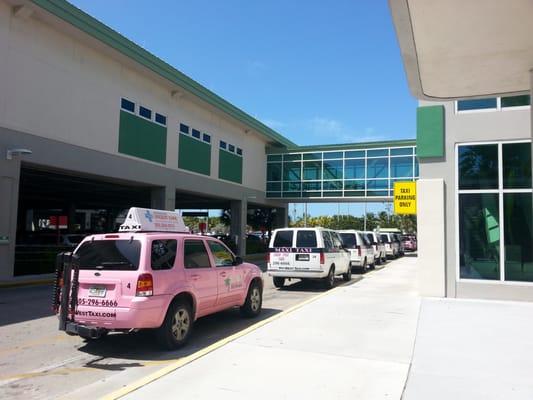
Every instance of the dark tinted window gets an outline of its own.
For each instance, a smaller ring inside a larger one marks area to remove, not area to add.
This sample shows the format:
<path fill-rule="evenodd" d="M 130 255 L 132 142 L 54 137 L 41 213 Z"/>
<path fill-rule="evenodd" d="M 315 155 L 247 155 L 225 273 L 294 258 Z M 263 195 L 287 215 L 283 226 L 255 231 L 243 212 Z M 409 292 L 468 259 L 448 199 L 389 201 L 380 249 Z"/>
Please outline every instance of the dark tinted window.
<path fill-rule="evenodd" d="M 189 134 L 189 126 L 184 124 L 180 124 L 180 132 L 187 134 Z"/>
<path fill-rule="evenodd" d="M 227 145 L 227 143 L 223 141 L 220 141 L 220 148 L 225 149 L 226 149 Z"/>
<path fill-rule="evenodd" d="M 209 134 L 205 134 L 204 132 L 203 137 L 203 141 L 207 143 L 211 143 L 211 136 Z"/>
<path fill-rule="evenodd" d="M 156 240 L 152 241 L 151 250 L 151 266 L 153 270 L 161 270 L 170 269 L 174 266 L 176 255 L 177 241 L 173 239 L 168 240 Z"/>
<path fill-rule="evenodd" d="M 296 245 L 296 247 L 317 247 L 317 243 L 316 232 L 313 230 L 301 230 L 297 232 Z"/>
<path fill-rule="evenodd" d="M 459 189 L 498 189 L 498 145 L 493 144 L 487 145 L 471 145 L 459 147 Z"/>
<path fill-rule="evenodd" d="M 236 152 L 237 154 L 242 156 L 243 152 L 241 148 L 237 148 Z"/>
<path fill-rule="evenodd" d="M 374 240 L 374 238 L 372 234 L 368 233 L 369 234 L 364 234 L 364 236 L 365 236 L 369 243 L 369 244 L 373 244 Z"/>
<path fill-rule="evenodd" d="M 340 233 L 340 235 L 343 245 L 348 248 L 355 248 L 357 244 L 356 239 L 356 235 L 353 233 Z"/>
<path fill-rule="evenodd" d="M 134 102 L 132 102 L 126 99 L 122 98 L 121 103 L 121 108 L 128 111 L 133 112 L 134 112 L 135 108 L 135 106 Z"/>
<path fill-rule="evenodd" d="M 76 252 L 80 260 L 80 269 L 96 269 L 113 270 L 137 270 L 139 265 L 141 243 L 136 240 L 132 241 L 128 240 L 100 240 L 96 241 L 84 242 Z"/>
<path fill-rule="evenodd" d="M 283 230 L 277 232 L 274 240 L 273 247 L 292 247 L 293 237 L 293 235 L 294 231 L 290 230 Z"/>
<path fill-rule="evenodd" d="M 203 241 L 199 240 L 186 240 L 184 244 L 184 267 L 188 269 L 195 268 L 209 268 L 211 267 L 208 254 Z"/>
<path fill-rule="evenodd" d="M 139 115 L 141 115 L 143 117 L 151 120 L 152 116 L 152 112 L 150 109 L 140 106 L 139 109 Z"/>
<path fill-rule="evenodd" d="M 461 100 L 457 102 L 457 111 L 462 111 L 497 108 L 497 98 L 487 98 L 484 99 Z"/>
<path fill-rule="evenodd" d="M 231 152 L 235 152 L 235 146 L 230 144 L 228 146 L 228 150 Z"/>
<path fill-rule="evenodd" d="M 503 144 L 503 185 L 504 189 L 513 188 L 531 188 L 532 183 L 531 178 L 531 153 L 532 147 L 531 143 L 511 143 L 509 144 Z"/>
<path fill-rule="evenodd" d="M 167 120 L 166 116 L 162 115 L 158 113 L 156 113 L 155 116 L 155 121 L 163 125 L 166 125 L 167 121 Z"/>
<path fill-rule="evenodd" d="M 385 243 L 390 243 L 390 242 L 387 235 L 385 234 L 381 234 L 380 237 L 382 242 Z"/>
<path fill-rule="evenodd" d="M 501 106 L 502 108 L 511 107 L 526 106 L 530 105 L 530 96 L 528 95 L 521 95 L 517 96 L 503 97 L 501 99 Z"/>
<path fill-rule="evenodd" d="M 193 128 L 192 131 L 192 136 L 198 139 L 200 139 L 201 136 L 200 131 L 197 130 Z"/>

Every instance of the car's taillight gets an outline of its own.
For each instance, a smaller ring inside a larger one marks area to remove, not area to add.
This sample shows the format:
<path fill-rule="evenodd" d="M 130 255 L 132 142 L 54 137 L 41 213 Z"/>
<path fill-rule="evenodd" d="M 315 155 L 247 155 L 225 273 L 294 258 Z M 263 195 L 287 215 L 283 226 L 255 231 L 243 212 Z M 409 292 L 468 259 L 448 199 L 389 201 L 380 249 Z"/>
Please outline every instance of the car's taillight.
<path fill-rule="evenodd" d="M 136 296 L 145 297 L 154 295 L 153 294 L 153 279 L 151 274 L 147 273 L 143 274 L 141 274 L 138 278 L 136 292 Z"/>
<path fill-rule="evenodd" d="M 320 264 L 325 264 L 325 255 L 323 251 L 321 251 L 320 254 Z"/>

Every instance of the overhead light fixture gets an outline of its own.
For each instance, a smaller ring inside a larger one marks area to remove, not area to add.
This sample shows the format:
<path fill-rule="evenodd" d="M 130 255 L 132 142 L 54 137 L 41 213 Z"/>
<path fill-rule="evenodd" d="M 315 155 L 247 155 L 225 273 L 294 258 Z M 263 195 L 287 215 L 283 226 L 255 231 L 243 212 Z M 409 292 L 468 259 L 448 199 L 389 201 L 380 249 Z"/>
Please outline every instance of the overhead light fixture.
<path fill-rule="evenodd" d="M 27 155 L 32 154 L 32 151 L 28 149 L 20 148 L 16 148 L 14 149 L 8 149 L 6 155 L 6 159 L 8 160 L 10 160 L 14 157 L 12 156 Z"/>

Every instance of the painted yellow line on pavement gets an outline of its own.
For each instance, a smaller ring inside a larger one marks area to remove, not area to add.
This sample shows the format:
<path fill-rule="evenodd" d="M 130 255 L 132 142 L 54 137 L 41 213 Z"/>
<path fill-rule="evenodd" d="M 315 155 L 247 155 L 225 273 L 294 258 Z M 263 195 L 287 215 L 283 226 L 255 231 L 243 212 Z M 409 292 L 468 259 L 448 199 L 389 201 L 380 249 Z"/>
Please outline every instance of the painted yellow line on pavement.
<path fill-rule="evenodd" d="M 101 398 L 103 400 L 116 400 L 176 370 L 241 337 L 267 324 L 304 306 L 344 287 L 345 283 L 325 292 L 319 294 L 270 317 L 256 323 L 230 336 L 220 340 L 188 356 L 179 359 L 167 366 L 135 382 L 125 386 Z"/>

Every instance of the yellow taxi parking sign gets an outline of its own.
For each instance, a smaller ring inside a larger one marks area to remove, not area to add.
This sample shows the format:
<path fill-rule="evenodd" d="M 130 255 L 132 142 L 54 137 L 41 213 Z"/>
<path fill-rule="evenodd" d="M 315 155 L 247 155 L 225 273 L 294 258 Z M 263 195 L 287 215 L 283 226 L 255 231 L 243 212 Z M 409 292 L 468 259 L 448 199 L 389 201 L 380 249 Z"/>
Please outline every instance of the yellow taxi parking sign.
<path fill-rule="evenodd" d="M 394 188 L 393 192 L 394 198 L 393 202 L 394 206 L 394 214 L 416 214 L 416 182 L 410 182 L 394 182 Z"/>

